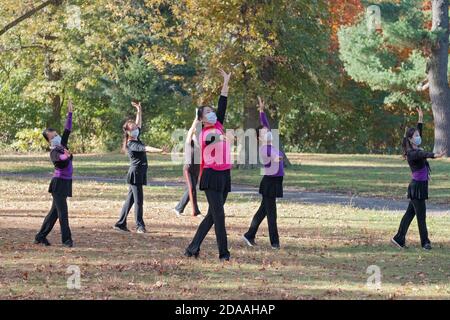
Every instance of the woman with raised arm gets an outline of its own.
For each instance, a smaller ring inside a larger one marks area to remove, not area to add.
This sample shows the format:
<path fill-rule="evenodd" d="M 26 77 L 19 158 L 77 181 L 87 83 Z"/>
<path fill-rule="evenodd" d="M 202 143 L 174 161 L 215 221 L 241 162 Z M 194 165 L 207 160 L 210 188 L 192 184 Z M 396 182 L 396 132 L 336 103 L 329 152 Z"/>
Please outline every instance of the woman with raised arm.
<path fill-rule="evenodd" d="M 132 102 L 132 106 L 136 108 L 137 112 L 136 121 L 130 120 L 126 121 L 122 128 L 124 136 L 122 148 L 123 152 L 127 152 L 130 160 L 130 167 L 127 176 L 127 182 L 129 186 L 129 191 L 118 220 L 113 228 L 118 231 L 129 232 L 127 225 L 127 217 L 134 203 L 135 211 L 136 233 L 146 233 L 145 224 L 143 218 L 143 200 L 144 202 L 143 186 L 147 184 L 147 172 L 148 166 L 146 152 L 161 152 L 163 150 L 146 146 L 140 139 L 142 124 L 142 108 L 140 103 Z"/>
<path fill-rule="evenodd" d="M 200 123 L 196 116 L 188 132 L 185 145 L 185 164 L 183 168 L 183 172 L 186 183 L 186 189 L 182 197 L 174 210 L 177 216 L 181 216 L 183 213 L 188 203 L 191 202 L 192 210 L 192 216 L 202 216 L 198 206 L 197 197 L 197 189 L 198 179 L 200 172 L 200 148 L 196 133 L 197 127 Z"/>
<path fill-rule="evenodd" d="M 62 242 L 65 247 L 73 247 L 73 242 L 69 225 L 67 197 L 72 197 L 72 180 L 73 168 L 72 164 L 73 156 L 68 147 L 68 141 L 72 128 L 72 122 L 73 104 L 69 99 L 67 117 L 62 137 L 58 135 L 57 131 L 51 128 L 46 128 L 42 133 L 47 142 L 50 144 L 50 158 L 55 168 L 53 176 L 48 190 L 52 195 L 53 200 L 51 209 L 45 218 L 41 228 L 35 238 L 35 244 L 41 244 L 47 246 L 51 246 L 46 237 L 52 230 L 57 220 L 59 220 L 61 231 Z"/>
<path fill-rule="evenodd" d="M 421 109 L 417 109 L 419 117 L 417 128 L 408 128 L 405 133 L 402 143 L 403 155 L 404 159 L 408 161 L 409 166 L 412 173 L 412 179 L 408 187 L 408 198 L 410 201 L 407 209 L 401 221 L 398 232 L 391 240 L 393 244 L 401 248 L 405 248 L 406 236 L 410 224 L 416 215 L 420 235 L 421 245 L 424 250 L 430 250 L 432 249 L 428 234 L 426 222 L 426 199 L 428 199 L 428 182 L 431 170 L 427 159 L 432 159 L 441 158 L 446 154 L 446 150 L 439 153 L 426 152 L 419 147 L 422 143 L 423 121 L 423 113 Z"/>
<path fill-rule="evenodd" d="M 224 123 L 227 105 L 228 85 L 231 73 L 227 74 L 224 70 L 220 70 L 223 80 L 223 85 L 218 104 L 217 115 L 212 108 L 207 106 L 203 106 L 199 108 L 197 114 L 198 120 L 202 122 L 203 126 L 200 136 L 201 156 L 202 156 L 200 168 L 200 190 L 204 190 L 209 205 L 207 214 L 200 224 L 196 233 L 192 241 L 185 251 L 185 256 L 198 258 L 202 242 L 214 224 L 217 243 L 219 251 L 219 259 L 222 261 L 229 261 L 230 255 L 228 248 L 225 220 L 224 206 L 228 194 L 231 190 L 231 178 L 230 171 L 232 166 L 231 161 L 231 148 L 230 144 L 227 140 L 224 127 Z"/>
<path fill-rule="evenodd" d="M 279 249 L 280 245 L 277 224 L 277 215 L 276 198 L 283 197 L 283 188 L 284 166 L 283 160 L 284 156 L 282 152 L 272 145 L 273 138 L 269 123 L 264 111 L 265 105 L 262 99 L 258 97 L 261 127 L 257 132 L 258 138 L 261 145 L 259 149 L 260 158 L 264 166 L 263 171 L 264 175 L 260 183 L 259 192 L 262 196 L 261 204 L 258 210 L 254 216 L 248 231 L 244 234 L 243 238 L 247 245 L 252 247 L 256 245 L 255 238 L 259 226 L 265 217 L 267 217 L 270 241 L 273 249 Z"/>

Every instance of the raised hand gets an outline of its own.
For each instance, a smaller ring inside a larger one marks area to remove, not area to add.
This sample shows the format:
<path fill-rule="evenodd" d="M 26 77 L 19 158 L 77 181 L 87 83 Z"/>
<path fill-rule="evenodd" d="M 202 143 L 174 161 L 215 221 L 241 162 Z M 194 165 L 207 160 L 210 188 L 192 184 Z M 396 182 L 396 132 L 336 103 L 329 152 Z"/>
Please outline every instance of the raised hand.
<path fill-rule="evenodd" d="M 139 111 L 140 111 L 142 107 L 141 108 L 141 103 L 139 102 L 131 102 L 131 105 L 134 107 Z"/>
<path fill-rule="evenodd" d="M 231 75 L 231 71 L 230 73 L 226 73 L 223 69 L 219 69 L 220 72 L 224 80 L 224 83 L 228 83 L 230 79 Z"/>
<path fill-rule="evenodd" d="M 73 112 L 73 103 L 71 99 L 69 99 L 68 106 L 68 112 L 71 113 Z"/>
<path fill-rule="evenodd" d="M 423 112 L 421 108 L 422 107 L 420 107 L 416 108 L 416 109 L 418 113 L 419 119 L 419 123 L 422 123 L 423 121 Z"/>
<path fill-rule="evenodd" d="M 256 97 L 258 98 L 258 108 L 260 112 L 264 112 L 265 107 L 265 103 L 264 100 L 262 100 L 260 96 Z"/>

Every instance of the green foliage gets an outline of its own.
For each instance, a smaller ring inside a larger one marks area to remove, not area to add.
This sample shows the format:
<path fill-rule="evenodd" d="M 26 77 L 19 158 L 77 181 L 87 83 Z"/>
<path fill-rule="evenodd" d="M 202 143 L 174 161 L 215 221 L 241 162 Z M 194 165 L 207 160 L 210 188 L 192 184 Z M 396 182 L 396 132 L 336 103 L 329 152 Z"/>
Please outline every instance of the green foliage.
<path fill-rule="evenodd" d="M 429 108 L 429 98 L 421 92 L 417 91 L 417 87 L 426 77 L 427 53 L 436 36 L 427 27 L 428 18 L 423 9 L 423 1 L 413 0 L 405 0 L 401 1 L 379 1 L 375 3 L 381 7 L 382 27 L 382 32 L 368 32 L 366 20 L 362 16 L 358 24 L 345 27 L 339 31 L 340 55 L 346 71 L 355 81 L 365 83 L 373 90 L 379 90 L 388 93 L 384 102 L 388 105 L 412 109 L 418 107 Z"/>
<path fill-rule="evenodd" d="M 12 149 L 21 152 L 36 152 L 43 151 L 48 149 L 48 143 L 42 135 L 42 130 L 36 128 L 32 129 L 23 129 L 17 132 L 15 136 L 15 140 L 12 145 Z"/>

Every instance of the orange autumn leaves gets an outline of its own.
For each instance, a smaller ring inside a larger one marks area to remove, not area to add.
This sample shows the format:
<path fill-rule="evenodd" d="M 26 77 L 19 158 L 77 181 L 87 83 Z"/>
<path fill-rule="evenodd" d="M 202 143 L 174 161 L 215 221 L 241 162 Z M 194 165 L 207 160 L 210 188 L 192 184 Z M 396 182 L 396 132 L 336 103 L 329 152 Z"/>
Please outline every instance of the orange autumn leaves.
<path fill-rule="evenodd" d="M 337 51 L 339 45 L 338 40 L 337 34 L 340 27 L 354 23 L 360 14 L 364 11 L 364 7 L 361 2 L 361 0 L 338 0 L 334 1 L 330 1 L 329 6 L 330 15 L 331 37 L 331 51 Z"/>

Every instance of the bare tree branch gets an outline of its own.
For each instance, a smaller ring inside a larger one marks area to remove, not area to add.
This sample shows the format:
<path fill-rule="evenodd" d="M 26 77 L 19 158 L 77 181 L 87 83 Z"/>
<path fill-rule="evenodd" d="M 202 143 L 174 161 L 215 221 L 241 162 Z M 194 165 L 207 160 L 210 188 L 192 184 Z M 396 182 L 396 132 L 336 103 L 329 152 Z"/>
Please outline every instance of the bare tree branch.
<path fill-rule="evenodd" d="M 35 7 L 24 14 L 18 18 L 14 20 L 8 24 L 0 30 L 0 36 L 1 36 L 9 30 L 17 25 L 21 22 L 32 16 L 46 7 L 53 4 L 58 5 L 62 3 L 62 0 L 48 0 L 39 5 L 39 6 Z"/>

